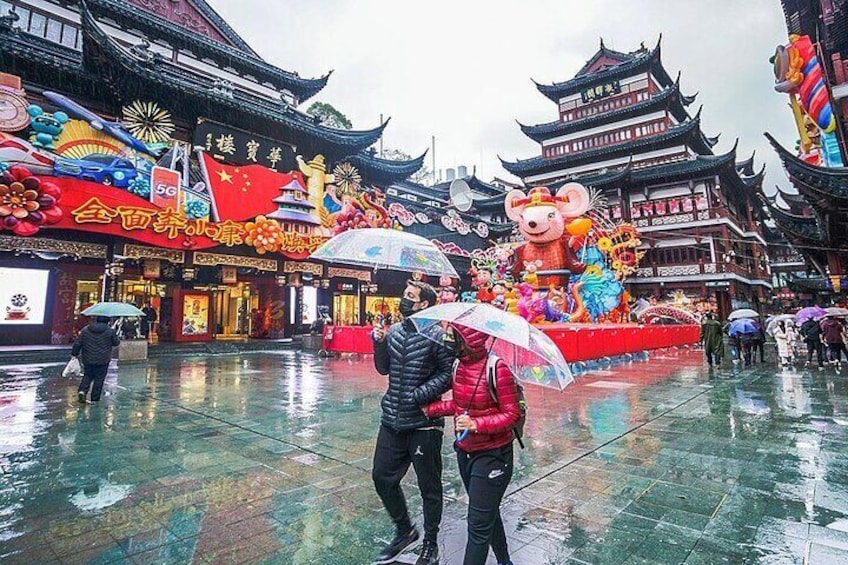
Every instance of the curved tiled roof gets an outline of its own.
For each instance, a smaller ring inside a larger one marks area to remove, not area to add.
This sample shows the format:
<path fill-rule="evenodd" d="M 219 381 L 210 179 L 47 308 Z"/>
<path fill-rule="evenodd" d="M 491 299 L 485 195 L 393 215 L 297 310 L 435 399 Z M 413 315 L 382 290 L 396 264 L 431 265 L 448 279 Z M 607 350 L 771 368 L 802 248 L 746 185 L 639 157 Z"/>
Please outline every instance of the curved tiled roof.
<path fill-rule="evenodd" d="M 261 82 L 269 82 L 278 88 L 289 90 L 302 101 L 312 97 L 326 86 L 330 73 L 319 78 L 311 79 L 301 77 L 296 73 L 277 68 L 258 57 L 215 12 L 215 17 L 246 47 L 248 51 L 235 49 L 177 25 L 153 13 L 141 10 L 126 2 L 119 0 L 86 0 L 84 4 L 92 9 L 96 16 L 109 17 L 117 21 L 142 29 L 150 39 L 160 39 L 176 47 L 189 50 L 200 58 L 208 58 L 223 66 L 230 66 L 238 70 L 256 77 Z M 200 9 L 203 2 L 197 2 L 196 6 Z"/>
<path fill-rule="evenodd" d="M 262 119 L 268 129 L 274 126 L 286 128 L 324 145 L 334 145 L 341 154 L 349 155 L 370 146 L 379 139 L 389 120 L 374 129 L 360 131 L 335 129 L 320 125 L 313 118 L 282 103 L 273 101 L 235 89 L 229 94 L 215 91 L 213 83 L 206 78 L 169 63 L 154 55 L 149 60 L 132 53 L 115 42 L 100 27 L 83 3 L 84 64 L 105 65 L 107 76 L 121 70 L 140 78 L 146 83 L 155 83 L 178 90 L 181 96 L 192 96 L 200 101 L 236 112 L 242 112 Z M 106 59 L 105 64 L 97 54 Z M 257 131 L 260 135 L 266 132 Z"/>
<path fill-rule="evenodd" d="M 574 94 L 591 84 L 627 77 L 643 69 L 651 68 L 656 71 L 656 76 L 662 86 L 670 86 L 673 81 L 662 66 L 660 58 L 661 50 L 661 36 L 656 45 L 651 51 L 638 52 L 633 58 L 617 65 L 597 72 L 579 75 L 572 79 L 558 83 L 546 84 L 541 84 L 534 81 L 538 90 L 544 95 L 553 101 L 558 102 L 562 97 Z"/>
<path fill-rule="evenodd" d="M 422 168 L 427 151 L 419 156 L 408 160 L 391 160 L 377 157 L 375 152 L 366 149 L 352 156 L 347 159 L 351 164 L 358 168 L 369 183 L 381 186 L 387 186 L 406 179 Z"/>
<path fill-rule="evenodd" d="M 654 150 L 683 142 L 687 143 L 700 153 L 707 155 L 711 154 L 711 148 L 700 128 L 700 110 L 699 114 L 690 120 L 672 127 L 662 133 L 580 152 L 562 155 L 554 158 L 535 157 L 530 159 L 511 162 L 500 159 L 505 169 L 516 176 L 523 177 L 538 173 L 555 171 L 593 162 L 616 155 L 632 155 L 639 152 Z"/>
<path fill-rule="evenodd" d="M 535 141 L 540 142 L 558 136 L 576 132 L 626 119 L 632 116 L 637 116 L 668 108 L 679 122 L 684 122 L 689 116 L 684 107 L 694 100 L 694 97 L 684 97 L 679 90 L 679 83 L 675 82 L 673 86 L 667 88 L 651 98 L 633 105 L 617 109 L 606 113 L 593 115 L 582 119 L 565 122 L 559 120 L 536 125 L 519 125 L 523 133 Z"/>

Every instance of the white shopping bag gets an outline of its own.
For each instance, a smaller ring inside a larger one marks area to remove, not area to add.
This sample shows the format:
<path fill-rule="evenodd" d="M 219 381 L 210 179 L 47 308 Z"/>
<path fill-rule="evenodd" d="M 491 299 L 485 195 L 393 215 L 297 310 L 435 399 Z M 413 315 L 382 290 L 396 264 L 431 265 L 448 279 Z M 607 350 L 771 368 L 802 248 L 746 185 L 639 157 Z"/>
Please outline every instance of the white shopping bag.
<path fill-rule="evenodd" d="M 82 375 L 82 368 L 78 358 L 72 356 L 62 372 L 62 376 L 69 378 L 80 376 Z"/>

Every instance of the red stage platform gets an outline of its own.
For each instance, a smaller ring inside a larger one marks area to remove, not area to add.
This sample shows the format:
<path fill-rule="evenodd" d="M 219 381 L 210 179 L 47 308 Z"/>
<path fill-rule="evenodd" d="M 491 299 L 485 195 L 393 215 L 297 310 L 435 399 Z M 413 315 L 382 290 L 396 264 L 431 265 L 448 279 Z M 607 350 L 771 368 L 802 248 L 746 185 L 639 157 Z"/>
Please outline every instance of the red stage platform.
<path fill-rule="evenodd" d="M 691 325 L 654 325 L 646 326 L 623 324 L 595 325 L 589 324 L 545 324 L 537 327 L 552 339 L 558 346 L 569 363 L 675 346 L 689 345 L 698 343 L 700 335 L 700 327 Z M 373 353 L 370 326 L 325 326 L 324 331 L 324 350 L 342 353 Z"/>

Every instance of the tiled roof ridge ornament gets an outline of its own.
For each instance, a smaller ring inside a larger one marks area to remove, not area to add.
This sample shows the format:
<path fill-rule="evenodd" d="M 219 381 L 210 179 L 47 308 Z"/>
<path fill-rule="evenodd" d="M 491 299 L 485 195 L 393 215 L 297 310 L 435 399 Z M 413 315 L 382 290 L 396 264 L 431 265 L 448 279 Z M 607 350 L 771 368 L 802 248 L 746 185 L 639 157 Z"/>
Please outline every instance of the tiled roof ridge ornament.
<path fill-rule="evenodd" d="M 231 81 L 224 79 L 220 78 L 216 78 L 212 85 L 210 87 L 210 92 L 220 95 L 224 97 L 232 99 L 234 96 L 234 85 Z"/>
<path fill-rule="evenodd" d="M 154 65 L 164 60 L 161 54 L 150 49 L 151 44 L 146 38 L 142 38 L 140 43 L 132 46 L 129 49 L 130 53 L 140 60 L 143 64 L 150 65 Z"/>
<path fill-rule="evenodd" d="M 10 8 L 7 13 L 7 14 L 0 16 L 0 28 L 8 30 L 15 32 L 19 32 L 19 28 L 15 26 L 16 22 L 20 19 L 20 15 L 15 12 Z"/>

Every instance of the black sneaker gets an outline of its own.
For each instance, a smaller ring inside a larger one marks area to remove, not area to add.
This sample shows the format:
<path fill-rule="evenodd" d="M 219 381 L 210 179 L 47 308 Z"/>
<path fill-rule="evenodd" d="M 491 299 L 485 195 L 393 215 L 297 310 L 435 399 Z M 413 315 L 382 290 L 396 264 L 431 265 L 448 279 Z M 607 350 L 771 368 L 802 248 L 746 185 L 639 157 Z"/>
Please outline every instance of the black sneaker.
<path fill-rule="evenodd" d="M 422 550 L 417 560 L 415 565 L 438 565 L 439 561 L 439 557 L 438 546 L 436 542 L 425 540 L 422 547 Z"/>
<path fill-rule="evenodd" d="M 405 534 L 398 534 L 383 550 L 372 563 L 372 565 L 383 565 L 393 563 L 402 553 L 418 544 L 420 538 L 420 534 L 414 526 L 410 531 Z"/>
<path fill-rule="evenodd" d="M 86 394 L 83 392 L 79 392 L 78 395 L 78 402 L 82 404 L 85 404 L 86 402 Z"/>

